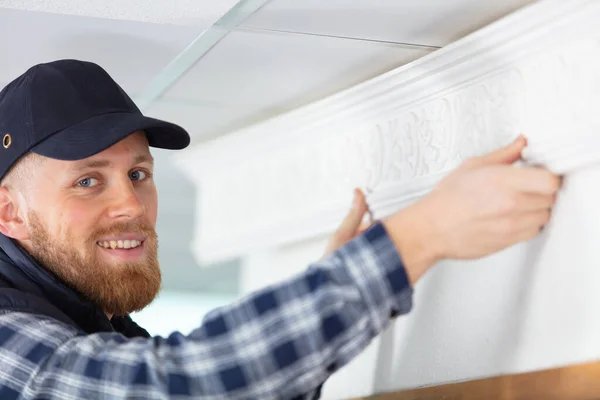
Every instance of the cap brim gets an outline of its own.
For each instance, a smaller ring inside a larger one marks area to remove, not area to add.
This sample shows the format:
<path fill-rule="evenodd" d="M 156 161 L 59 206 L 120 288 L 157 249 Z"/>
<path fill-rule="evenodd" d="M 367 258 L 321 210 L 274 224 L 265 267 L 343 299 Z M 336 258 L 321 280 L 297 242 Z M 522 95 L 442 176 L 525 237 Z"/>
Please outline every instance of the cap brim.
<path fill-rule="evenodd" d="M 177 150 L 187 147 L 190 142 L 190 136 L 186 130 L 175 124 L 134 113 L 121 112 L 105 114 L 91 118 L 60 131 L 31 148 L 32 152 L 51 158 L 63 160 L 78 160 L 92 156 L 106 149 L 137 131 L 145 131 L 150 147 Z"/>

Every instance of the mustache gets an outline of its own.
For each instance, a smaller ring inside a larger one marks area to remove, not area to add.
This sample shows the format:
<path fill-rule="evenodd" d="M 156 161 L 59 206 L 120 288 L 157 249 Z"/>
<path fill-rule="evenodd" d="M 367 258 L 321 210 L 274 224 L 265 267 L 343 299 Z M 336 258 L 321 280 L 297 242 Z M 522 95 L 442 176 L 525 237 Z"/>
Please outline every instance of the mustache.
<path fill-rule="evenodd" d="M 141 221 L 134 221 L 132 222 L 121 222 L 115 223 L 108 227 L 99 228 L 93 231 L 91 235 L 90 235 L 94 242 L 103 237 L 110 236 L 119 236 L 120 234 L 127 233 L 141 234 L 151 239 L 156 239 L 157 235 L 155 229 L 148 223 Z"/>

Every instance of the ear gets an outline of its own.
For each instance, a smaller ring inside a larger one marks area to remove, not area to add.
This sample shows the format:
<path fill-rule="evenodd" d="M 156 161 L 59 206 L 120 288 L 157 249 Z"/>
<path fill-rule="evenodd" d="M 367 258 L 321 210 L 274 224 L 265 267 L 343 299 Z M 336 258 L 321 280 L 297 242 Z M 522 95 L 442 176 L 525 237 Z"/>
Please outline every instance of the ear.
<path fill-rule="evenodd" d="M 4 187 L 0 187 L 0 233 L 17 240 L 29 240 L 29 234 L 26 222 L 19 214 L 20 208 L 19 199 L 17 194 Z"/>

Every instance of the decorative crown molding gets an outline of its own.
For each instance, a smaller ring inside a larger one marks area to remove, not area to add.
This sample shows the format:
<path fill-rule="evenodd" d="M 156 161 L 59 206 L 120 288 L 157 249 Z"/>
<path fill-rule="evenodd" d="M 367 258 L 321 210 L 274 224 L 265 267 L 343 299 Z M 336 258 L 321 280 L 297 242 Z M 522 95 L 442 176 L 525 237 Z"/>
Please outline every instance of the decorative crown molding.
<path fill-rule="evenodd" d="M 204 262 L 243 255 L 261 248 L 281 245 L 332 232 L 348 211 L 352 187 L 363 187 L 370 193 L 368 200 L 376 217 L 382 217 L 419 198 L 465 158 L 499 148 L 522 132 L 528 135 L 527 161 L 543 165 L 562 173 L 600 160 L 597 135 L 598 121 L 594 110 L 600 87 L 600 24 L 600 2 L 593 0 L 544 0 L 527 7 L 423 58 L 323 100 L 190 149 L 177 156 L 175 162 L 198 185 L 200 192 L 193 252 Z"/>

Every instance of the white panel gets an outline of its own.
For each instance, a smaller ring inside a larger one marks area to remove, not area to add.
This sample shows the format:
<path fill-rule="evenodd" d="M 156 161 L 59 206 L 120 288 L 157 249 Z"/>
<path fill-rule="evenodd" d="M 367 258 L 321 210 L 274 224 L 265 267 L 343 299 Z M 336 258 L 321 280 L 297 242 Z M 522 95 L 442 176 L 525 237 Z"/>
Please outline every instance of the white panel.
<path fill-rule="evenodd" d="M 74 58 L 93 61 L 104 67 L 123 87 L 131 95 L 140 90 L 200 32 L 197 28 L 171 26 L 155 24 L 63 15 L 4 9 L 0 9 L 0 53 L 4 59 L 0 66 L 0 84 L 3 86 L 35 64 L 63 58 Z"/>
<path fill-rule="evenodd" d="M 0 7 L 4 7 L 23 10 L 56 13 L 73 15 L 149 22 L 176 24 L 192 24 L 198 27 L 208 27 L 229 10 L 238 0 L 172 0 L 166 1 L 160 0 L 36 0 L 0 0 Z"/>
<path fill-rule="evenodd" d="M 534 0 L 499 0 L 495 1 L 479 0 L 429 0 L 425 1 L 415 0 L 406 1 L 394 0 L 274 0 L 240 26 L 258 28 L 352 37 L 437 46 L 444 46 L 494 21 L 523 6 L 534 2 Z"/>
<path fill-rule="evenodd" d="M 430 52 L 394 46 L 381 45 L 336 39 L 283 35 L 270 35 L 241 32 L 232 32 L 208 53 L 200 62 L 174 85 L 163 97 L 169 99 L 207 101 L 233 106 L 252 107 L 263 116 L 272 116 L 346 88 L 423 56 Z"/>

